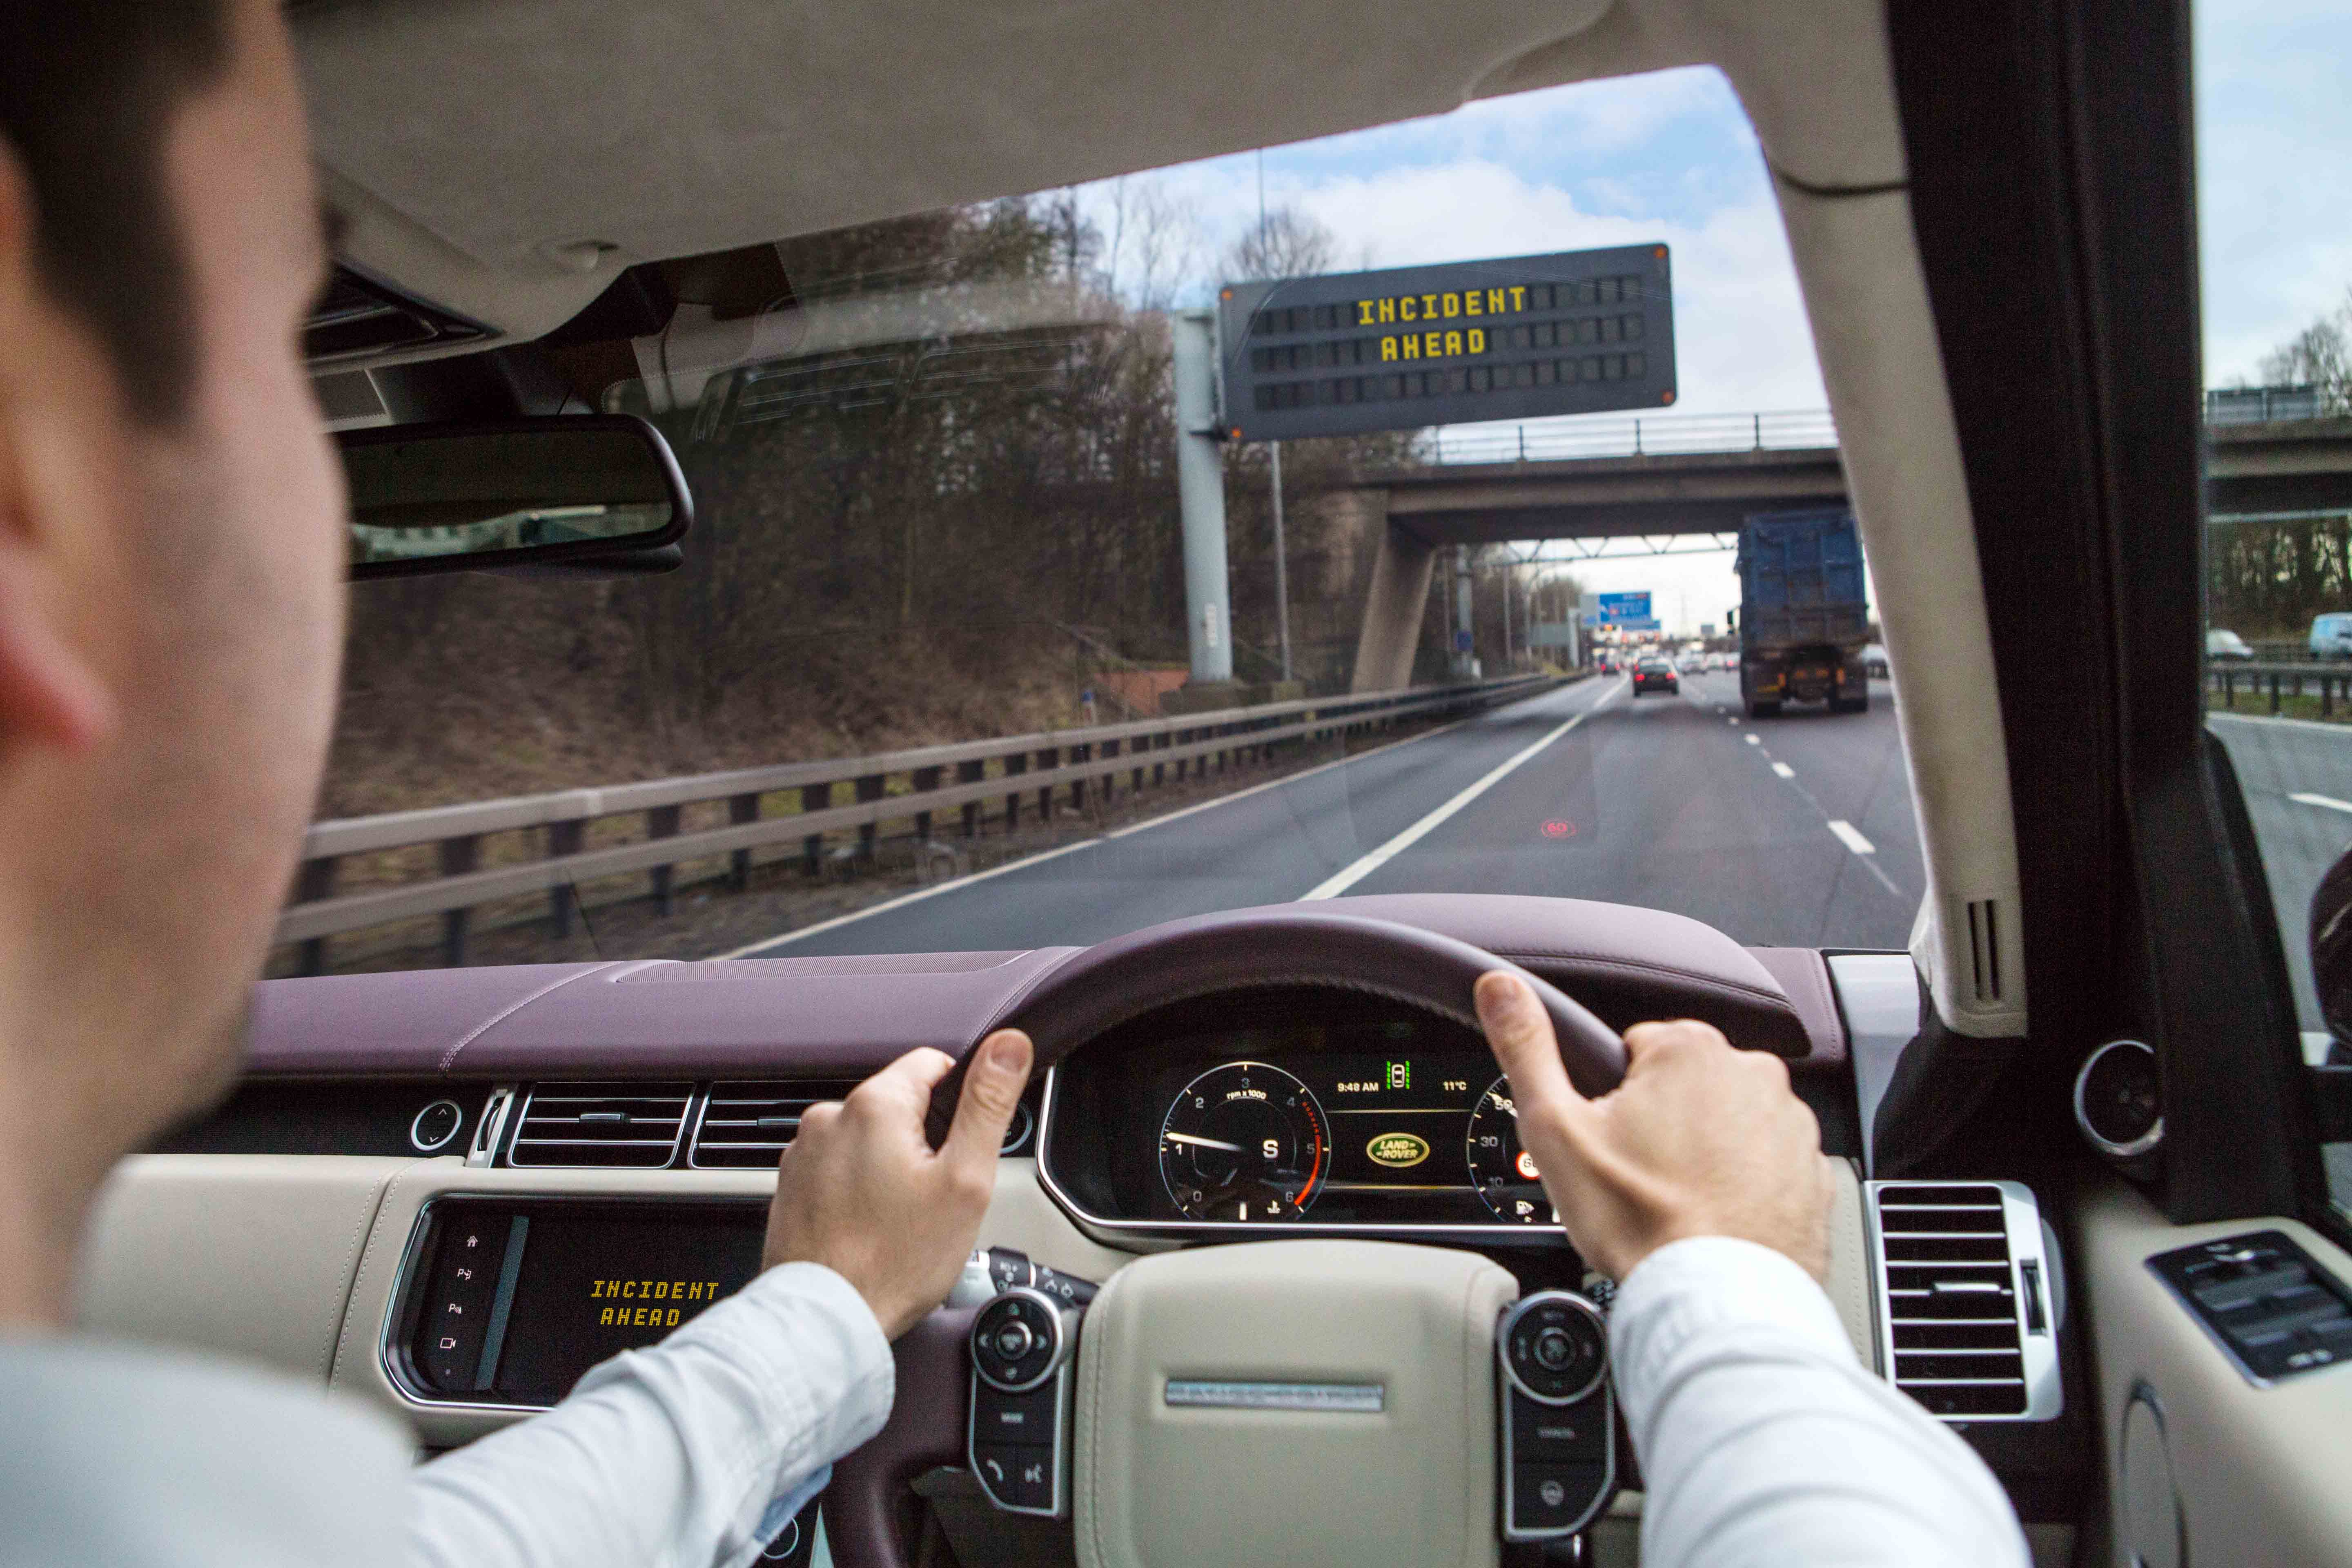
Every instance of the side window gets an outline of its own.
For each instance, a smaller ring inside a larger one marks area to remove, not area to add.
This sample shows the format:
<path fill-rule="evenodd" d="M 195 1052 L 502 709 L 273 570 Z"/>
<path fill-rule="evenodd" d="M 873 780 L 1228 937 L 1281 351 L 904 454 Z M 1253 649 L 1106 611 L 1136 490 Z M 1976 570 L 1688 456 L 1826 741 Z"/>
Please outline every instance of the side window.
<path fill-rule="evenodd" d="M 2308 1061 L 2352 1061 L 2352 112 L 2340 85 L 2352 72 L 2352 15 L 2333 7 L 2286 8 L 2211 0 L 2197 8 L 2196 68 L 2208 479 L 2206 688 L 2210 726 L 2235 764 L 2273 897 Z M 2326 1150 L 2332 1197 L 2352 1215 L 2352 1143 Z"/>

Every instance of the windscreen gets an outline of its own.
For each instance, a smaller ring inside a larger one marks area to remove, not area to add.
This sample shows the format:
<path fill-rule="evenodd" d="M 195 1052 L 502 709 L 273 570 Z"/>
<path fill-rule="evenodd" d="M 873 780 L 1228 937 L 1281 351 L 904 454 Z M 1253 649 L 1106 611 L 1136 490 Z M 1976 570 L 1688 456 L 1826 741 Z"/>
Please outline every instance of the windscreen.
<path fill-rule="evenodd" d="M 341 721 L 321 812 L 272 973 L 624 958 L 971 952 L 1088 942 L 1204 910 L 1381 893 L 1476 891 L 1618 901 L 1695 916 L 1750 944 L 1902 948 L 1926 890 L 1900 708 L 1792 261 L 1759 144 L 1726 80 L 1698 68 L 1486 100 L 1444 116 L 647 267 L 638 279 L 664 310 L 629 336 L 537 351 L 588 407 L 651 419 L 673 444 L 698 505 L 682 570 L 632 581 L 451 577 L 367 584 L 355 595 Z"/>

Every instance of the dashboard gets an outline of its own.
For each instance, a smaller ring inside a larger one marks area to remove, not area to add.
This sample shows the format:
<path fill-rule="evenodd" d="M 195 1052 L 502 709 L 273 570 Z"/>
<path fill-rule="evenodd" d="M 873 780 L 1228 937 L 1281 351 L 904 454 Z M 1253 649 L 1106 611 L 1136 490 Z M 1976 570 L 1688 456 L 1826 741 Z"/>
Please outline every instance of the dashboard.
<path fill-rule="evenodd" d="M 1055 1068 L 1045 1089 L 1040 1177 L 1081 1223 L 1113 1230 L 1191 1234 L 1223 1231 L 1496 1232 L 1526 1242 L 1558 1241 L 1558 1215 L 1544 1196 L 1537 1166 L 1520 1144 L 1510 1089 L 1481 1039 L 1454 1020 L 1403 1005 L 1332 990 L 1290 987 L 1232 994 L 1161 1010 L 1093 1040 Z"/>

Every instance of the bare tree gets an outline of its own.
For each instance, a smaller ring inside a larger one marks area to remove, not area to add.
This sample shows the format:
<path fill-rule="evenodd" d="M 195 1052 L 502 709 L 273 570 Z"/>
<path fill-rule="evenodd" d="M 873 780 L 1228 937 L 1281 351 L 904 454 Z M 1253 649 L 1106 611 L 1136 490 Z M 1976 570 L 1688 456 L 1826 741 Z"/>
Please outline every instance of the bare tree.
<path fill-rule="evenodd" d="M 2323 413 L 2352 416 L 2352 289 L 2347 289 L 2345 299 L 2334 311 L 2319 319 L 2263 357 L 2260 369 L 2266 384 L 2311 384 L 2318 388 Z"/>
<path fill-rule="evenodd" d="M 1317 219 L 1295 208 L 1286 206 L 1273 209 L 1234 240 L 1223 254 L 1223 277 L 1231 280 L 1306 277 L 1334 270 L 1341 250 L 1336 236 Z"/>

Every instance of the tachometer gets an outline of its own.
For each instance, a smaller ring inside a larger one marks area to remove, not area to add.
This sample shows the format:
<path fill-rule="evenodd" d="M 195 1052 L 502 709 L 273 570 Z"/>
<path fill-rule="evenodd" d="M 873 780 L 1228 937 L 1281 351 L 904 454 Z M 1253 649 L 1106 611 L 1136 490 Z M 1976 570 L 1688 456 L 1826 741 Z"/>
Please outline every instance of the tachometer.
<path fill-rule="evenodd" d="M 1486 1090 L 1472 1111 L 1467 1127 L 1467 1159 L 1474 1186 L 1488 1210 L 1504 1222 L 1529 1225 L 1558 1225 L 1560 1220 L 1544 1191 L 1536 1164 L 1520 1142 L 1508 1079 L 1497 1078 Z"/>
<path fill-rule="evenodd" d="M 1228 1062 L 1200 1076 L 1178 1095 L 1166 1114 L 1160 1137 L 1159 1160 L 1164 1184 L 1176 1207 L 1190 1218 L 1267 1223 L 1296 1219 L 1311 1205 L 1328 1170 L 1328 1137 L 1323 1110 L 1305 1085 L 1288 1073 L 1264 1063 Z"/>

